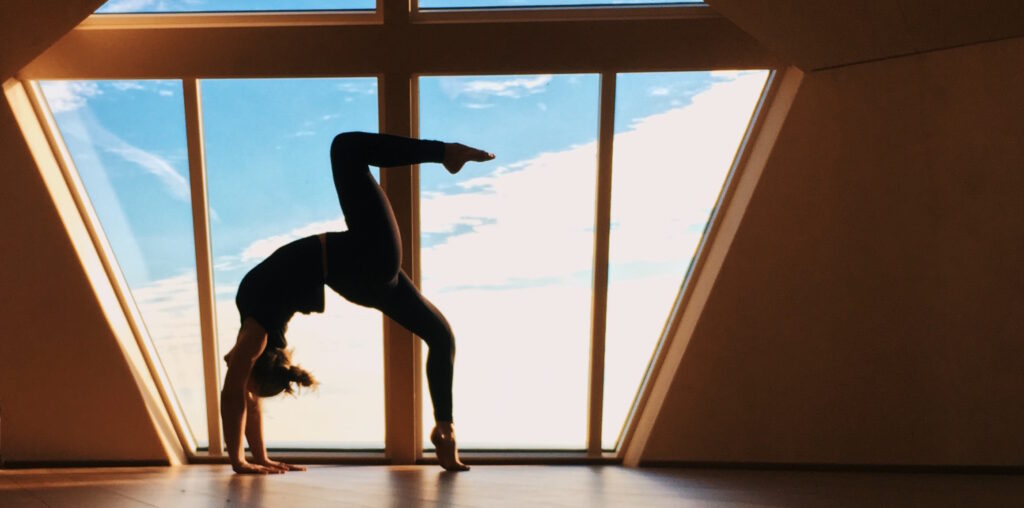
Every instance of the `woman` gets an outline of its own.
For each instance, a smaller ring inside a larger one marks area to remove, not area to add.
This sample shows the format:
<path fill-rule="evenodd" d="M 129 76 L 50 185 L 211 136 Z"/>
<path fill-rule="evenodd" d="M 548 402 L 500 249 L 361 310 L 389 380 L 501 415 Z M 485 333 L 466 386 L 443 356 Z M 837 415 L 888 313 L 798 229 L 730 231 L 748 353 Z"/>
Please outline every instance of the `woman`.
<path fill-rule="evenodd" d="M 495 155 L 460 144 L 412 139 L 389 135 L 352 132 L 338 135 L 330 146 L 334 182 L 348 228 L 346 232 L 330 232 L 297 240 L 277 250 L 243 277 L 236 299 L 242 323 L 236 344 L 225 357 L 228 367 L 221 395 L 221 412 L 228 453 L 235 472 L 257 474 L 278 473 L 305 468 L 271 460 L 266 453 L 262 433 L 260 398 L 292 391 L 292 385 L 309 386 L 315 382 L 309 373 L 292 364 L 284 335 L 287 323 L 295 312 L 322 312 L 324 308 L 324 284 L 355 304 L 375 308 L 423 339 L 429 347 L 426 370 L 436 424 L 431 435 L 441 467 L 456 471 L 469 470 L 458 458 L 452 415 L 452 375 L 455 350 L 453 334 L 444 316 L 419 292 L 401 268 L 401 245 L 398 227 L 387 198 L 373 178 L 368 166 L 390 167 L 430 162 L 440 162 L 453 175 L 468 161 L 490 161 Z M 247 463 L 241 440 L 244 431 L 255 461 Z"/>

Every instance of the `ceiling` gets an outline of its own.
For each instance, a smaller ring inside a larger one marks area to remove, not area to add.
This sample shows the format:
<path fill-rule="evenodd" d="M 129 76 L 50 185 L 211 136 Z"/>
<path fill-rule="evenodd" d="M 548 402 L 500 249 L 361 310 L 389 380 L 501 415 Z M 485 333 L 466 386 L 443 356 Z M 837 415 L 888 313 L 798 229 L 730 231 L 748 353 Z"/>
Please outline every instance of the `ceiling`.
<path fill-rule="evenodd" d="M 777 54 L 780 58 L 808 71 L 1007 38 L 1024 36 L 1024 3 L 1017 0 L 973 0 L 969 1 L 929 0 L 850 1 L 788 0 L 755 1 L 743 0 L 706 0 L 709 5 Z"/>

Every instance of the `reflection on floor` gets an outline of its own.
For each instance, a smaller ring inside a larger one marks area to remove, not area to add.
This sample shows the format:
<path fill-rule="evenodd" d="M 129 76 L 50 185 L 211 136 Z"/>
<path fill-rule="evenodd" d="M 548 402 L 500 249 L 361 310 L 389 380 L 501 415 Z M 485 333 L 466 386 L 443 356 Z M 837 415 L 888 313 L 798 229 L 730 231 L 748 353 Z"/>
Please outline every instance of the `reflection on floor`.
<path fill-rule="evenodd" d="M 435 466 L 312 466 L 308 472 L 264 477 L 234 476 L 227 466 L 196 466 L 169 468 L 98 468 L 11 470 L 0 471 L 0 506 L 7 508 L 34 507 L 181 507 L 198 508 L 218 506 L 306 508 L 343 506 L 394 507 L 439 506 L 524 507 L 547 506 L 569 507 L 624 506 L 648 507 L 711 506 L 846 506 L 855 507 L 884 506 L 1019 506 L 1024 496 L 1024 477 L 1008 475 L 905 474 L 676 469 L 628 469 L 616 466 L 475 466 L 471 472 L 460 474 L 445 473 Z"/>

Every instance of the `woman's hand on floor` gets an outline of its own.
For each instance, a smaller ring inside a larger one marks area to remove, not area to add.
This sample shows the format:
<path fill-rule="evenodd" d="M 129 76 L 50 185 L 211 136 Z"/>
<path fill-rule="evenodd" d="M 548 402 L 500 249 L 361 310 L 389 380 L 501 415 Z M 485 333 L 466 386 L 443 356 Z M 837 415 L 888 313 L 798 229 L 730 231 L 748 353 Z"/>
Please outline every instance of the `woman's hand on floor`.
<path fill-rule="evenodd" d="M 267 468 L 277 470 L 281 472 L 292 471 L 306 471 L 306 467 L 302 466 L 289 464 L 282 462 L 272 460 L 268 458 L 268 459 L 258 462 L 258 464 Z"/>
<path fill-rule="evenodd" d="M 250 463 L 244 461 L 232 464 L 232 468 L 236 474 L 279 474 L 284 473 L 287 469 L 274 468 L 266 466 L 266 465 Z"/>

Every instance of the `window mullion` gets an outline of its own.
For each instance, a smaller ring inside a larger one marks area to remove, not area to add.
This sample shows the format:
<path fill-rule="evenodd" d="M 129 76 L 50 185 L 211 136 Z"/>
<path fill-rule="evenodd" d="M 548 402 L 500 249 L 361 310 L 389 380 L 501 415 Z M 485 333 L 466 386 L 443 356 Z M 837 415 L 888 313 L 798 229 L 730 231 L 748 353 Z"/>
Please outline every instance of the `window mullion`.
<path fill-rule="evenodd" d="M 591 344 L 589 370 L 589 387 L 587 439 L 588 455 L 601 455 L 601 443 L 603 408 L 605 341 L 608 280 L 612 162 L 616 75 L 612 71 L 601 74 L 598 150 L 598 178 L 597 182 L 592 302 Z"/>
<path fill-rule="evenodd" d="M 418 460 L 421 453 L 419 425 L 417 417 L 420 413 L 419 368 L 419 345 L 412 333 L 397 323 L 384 317 L 385 430 L 386 454 L 392 464 L 413 464 Z M 402 270 L 415 281 L 419 279 L 416 270 L 416 241 L 413 235 L 416 218 L 414 193 L 418 192 L 414 167 L 381 168 L 381 183 L 393 209 L 399 227 L 402 245 L 407 247 L 403 253 Z M 408 74 L 397 72 L 385 74 L 381 80 L 382 104 L 380 127 L 382 132 L 403 136 L 413 135 L 411 111 L 412 82 Z"/>
<path fill-rule="evenodd" d="M 183 79 L 191 197 L 196 263 L 196 272 L 198 291 L 206 408 L 208 430 L 209 454 L 213 456 L 223 456 L 223 448 L 219 408 L 219 378 L 218 347 L 216 333 L 216 313 L 212 274 L 212 266 L 209 227 L 209 209 L 208 205 L 201 115 L 202 111 L 199 83 L 197 79 Z"/>

